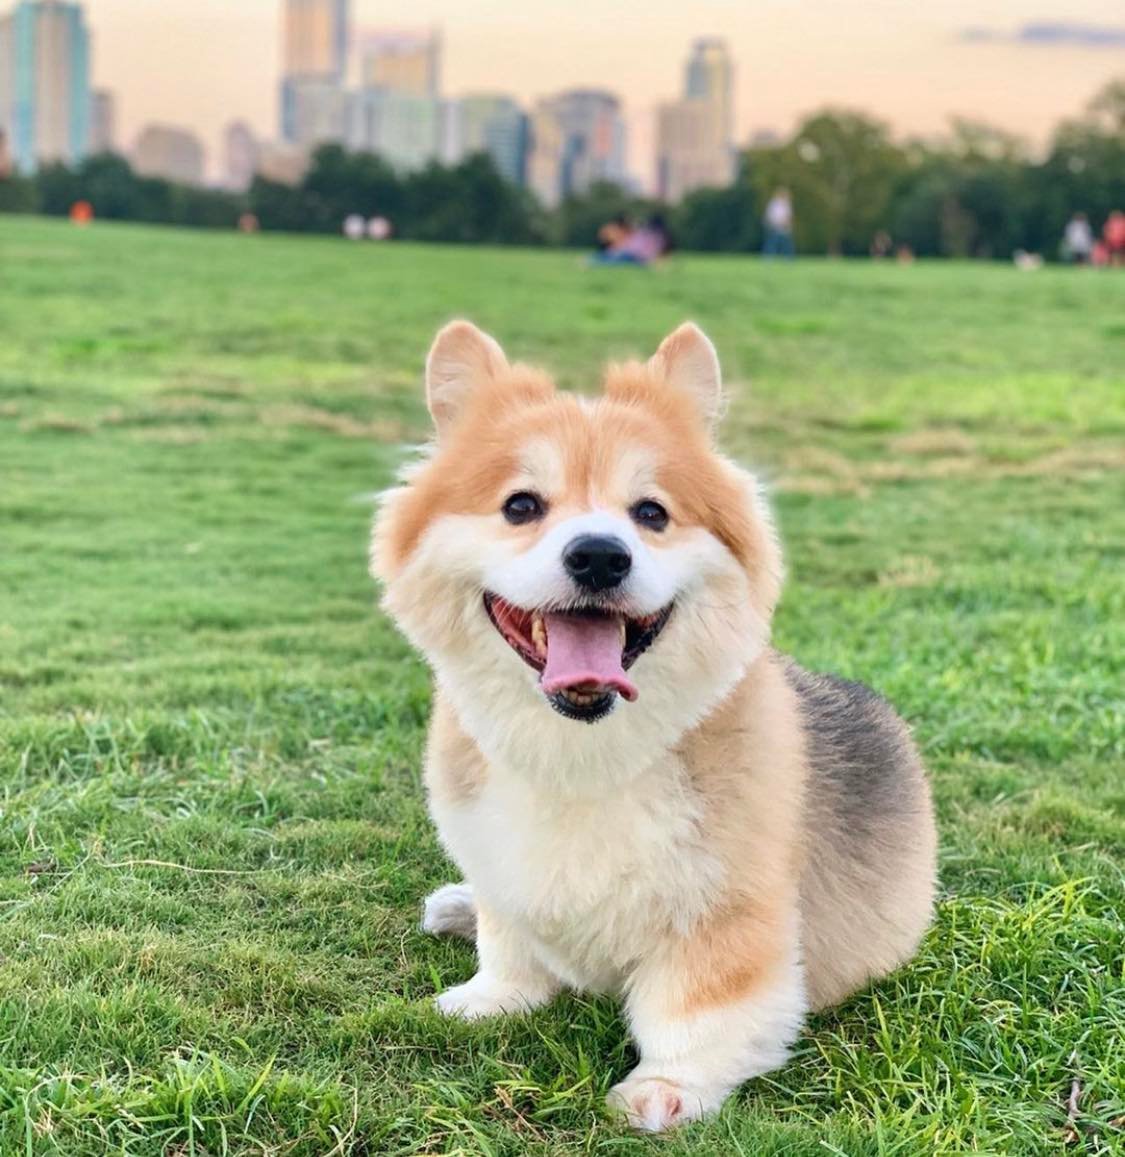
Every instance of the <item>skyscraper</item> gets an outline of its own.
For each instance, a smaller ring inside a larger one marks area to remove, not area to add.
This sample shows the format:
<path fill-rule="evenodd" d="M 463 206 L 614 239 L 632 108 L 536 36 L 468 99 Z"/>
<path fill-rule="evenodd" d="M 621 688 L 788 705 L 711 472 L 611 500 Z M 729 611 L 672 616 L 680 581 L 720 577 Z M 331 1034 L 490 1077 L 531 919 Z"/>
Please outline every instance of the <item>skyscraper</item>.
<path fill-rule="evenodd" d="M 249 189 L 258 168 L 259 154 L 259 146 L 256 136 L 250 126 L 244 120 L 236 120 L 229 123 L 224 131 L 222 175 L 223 184 L 232 191 L 241 192 Z"/>
<path fill-rule="evenodd" d="M 715 38 L 706 38 L 695 41 L 686 69 L 684 97 L 689 100 L 700 100 L 716 108 L 721 139 L 729 143 L 733 138 L 733 65 L 725 41 Z"/>
<path fill-rule="evenodd" d="M 323 124 L 332 120 L 326 107 L 333 102 L 324 93 L 332 88 L 342 93 L 346 76 L 349 46 L 349 0 L 284 0 L 283 71 L 281 86 L 281 135 L 284 141 L 304 145 L 318 142 L 301 136 L 310 123 Z"/>
<path fill-rule="evenodd" d="M 727 185 L 733 176 L 733 68 L 725 45 L 722 41 L 709 39 L 695 42 L 686 67 L 683 99 L 659 106 L 657 117 L 657 192 L 662 199 L 675 202 L 695 188 Z"/>
<path fill-rule="evenodd" d="M 362 88 L 380 88 L 416 97 L 437 98 L 440 94 L 441 43 L 439 34 L 435 31 L 426 33 L 402 32 L 373 32 L 363 37 L 359 49 L 359 80 Z"/>
<path fill-rule="evenodd" d="M 283 75 L 287 77 L 332 77 L 342 82 L 346 73 L 349 38 L 349 0 L 284 0 L 284 20 Z"/>
<path fill-rule="evenodd" d="M 189 130 L 173 126 L 153 124 L 145 127 L 140 134 L 133 149 L 133 164 L 138 174 L 186 184 L 201 185 L 204 179 L 204 149 L 199 137 Z"/>
<path fill-rule="evenodd" d="M 290 79 L 287 86 L 286 124 L 285 141 L 312 151 L 320 144 L 342 142 L 345 136 L 350 96 L 346 89 L 334 78 L 303 77 Z"/>
<path fill-rule="evenodd" d="M 569 195 L 583 192 L 598 180 L 624 184 L 627 179 L 625 167 L 625 131 L 620 102 L 612 93 L 600 90 L 571 90 L 537 102 L 531 122 L 532 149 L 529 166 L 529 184 L 546 206 L 553 207 Z"/>
<path fill-rule="evenodd" d="M 116 151 L 116 99 L 113 92 L 104 89 L 94 90 L 91 96 L 91 110 L 89 152 L 93 154 Z"/>
<path fill-rule="evenodd" d="M 59 160 L 74 165 L 88 153 L 91 105 L 89 36 L 81 4 L 55 0 L 19 0 L 8 14 L 0 18 L 0 128 L 6 133 L 14 167 L 28 173 L 42 163 Z"/>
<path fill-rule="evenodd" d="M 487 153 L 502 176 L 512 183 L 522 184 L 525 178 L 528 129 L 528 119 L 513 98 L 500 95 L 475 94 L 466 96 L 452 103 L 449 110 L 447 159 L 455 162 L 474 153 Z"/>
<path fill-rule="evenodd" d="M 398 170 L 409 171 L 421 168 L 438 155 L 442 125 L 442 104 L 437 99 L 383 88 L 364 88 L 350 96 L 346 145 L 353 150 L 377 153 Z"/>

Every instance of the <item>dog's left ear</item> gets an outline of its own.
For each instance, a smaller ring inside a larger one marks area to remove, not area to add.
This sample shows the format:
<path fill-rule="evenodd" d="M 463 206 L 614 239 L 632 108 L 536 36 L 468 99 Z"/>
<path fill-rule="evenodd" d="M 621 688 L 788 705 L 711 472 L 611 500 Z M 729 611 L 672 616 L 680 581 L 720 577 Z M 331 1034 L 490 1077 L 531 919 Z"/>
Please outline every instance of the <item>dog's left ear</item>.
<path fill-rule="evenodd" d="M 720 364 L 714 345 L 697 325 L 687 321 L 664 339 L 648 364 L 650 369 L 674 388 L 689 393 L 707 426 L 712 429 L 716 426 L 722 411 L 723 401 Z"/>
<path fill-rule="evenodd" d="M 475 389 L 508 369 L 508 362 L 499 344 L 490 336 L 468 321 L 458 320 L 448 324 L 437 334 L 426 361 L 426 400 L 439 437 L 443 436 L 455 422 L 469 394 Z"/>

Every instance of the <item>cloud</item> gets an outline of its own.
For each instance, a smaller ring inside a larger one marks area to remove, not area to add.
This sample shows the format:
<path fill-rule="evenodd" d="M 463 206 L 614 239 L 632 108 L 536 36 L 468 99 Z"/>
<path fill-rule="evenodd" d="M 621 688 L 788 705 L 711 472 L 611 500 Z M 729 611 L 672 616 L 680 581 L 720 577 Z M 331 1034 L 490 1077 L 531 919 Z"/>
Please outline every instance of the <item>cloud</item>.
<path fill-rule="evenodd" d="M 1065 47 L 1085 49 L 1125 49 L 1125 26 L 1085 24 L 1081 23 L 1040 21 L 1025 24 L 1013 30 L 976 26 L 967 27 L 958 32 L 958 39 L 966 43 L 978 44 L 985 43 L 1013 44 L 1043 47 Z"/>

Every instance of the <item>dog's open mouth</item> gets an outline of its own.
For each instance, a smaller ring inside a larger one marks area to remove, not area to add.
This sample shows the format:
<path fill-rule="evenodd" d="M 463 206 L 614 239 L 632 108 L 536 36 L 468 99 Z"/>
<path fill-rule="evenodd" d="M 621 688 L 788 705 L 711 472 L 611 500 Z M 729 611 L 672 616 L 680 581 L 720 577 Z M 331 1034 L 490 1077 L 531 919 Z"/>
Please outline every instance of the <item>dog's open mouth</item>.
<path fill-rule="evenodd" d="M 660 634 L 671 615 L 672 605 L 651 615 L 638 618 L 592 608 L 566 611 L 524 610 L 496 595 L 485 593 L 484 604 L 490 619 L 504 640 L 530 666 L 540 674 L 540 686 L 554 708 L 567 717 L 594 723 L 614 707 L 618 694 L 631 703 L 639 694 L 626 672 Z"/>

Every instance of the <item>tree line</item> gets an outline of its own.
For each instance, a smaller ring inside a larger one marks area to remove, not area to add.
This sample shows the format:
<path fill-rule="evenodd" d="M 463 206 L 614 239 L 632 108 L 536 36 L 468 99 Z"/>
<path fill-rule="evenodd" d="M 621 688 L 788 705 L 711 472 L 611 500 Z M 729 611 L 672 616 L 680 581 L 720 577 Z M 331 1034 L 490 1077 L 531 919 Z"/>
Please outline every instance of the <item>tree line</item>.
<path fill-rule="evenodd" d="M 602 183 L 548 211 L 525 189 L 506 182 L 484 154 L 402 175 L 378 156 L 325 145 L 317 151 L 303 180 L 294 187 L 257 177 L 245 195 L 192 187 L 135 174 L 125 159 L 109 153 L 90 158 L 76 168 L 48 164 L 33 177 L 0 179 L 0 211 L 65 215 L 76 201 L 89 201 L 97 217 L 228 229 L 248 213 L 266 230 L 337 233 L 348 214 L 388 217 L 398 238 L 422 241 L 592 247 L 599 226 L 615 216 L 663 213 L 675 244 L 685 250 L 747 252 L 761 248 L 763 206 L 775 188 L 789 188 L 795 208 L 795 240 L 799 253 L 867 254 L 878 237 L 922 256 L 1006 258 L 1019 249 L 1055 257 L 1060 236 L 1072 212 L 1084 211 L 1097 228 L 1112 210 L 1125 208 L 1125 80 L 1105 88 L 1079 117 L 1060 123 L 1044 155 L 1035 157 L 1020 138 L 984 124 L 958 121 L 942 142 L 896 141 L 887 125 L 865 114 L 831 109 L 807 117 L 787 141 L 745 150 L 729 187 L 696 190 L 677 205 L 666 206 Z"/>

